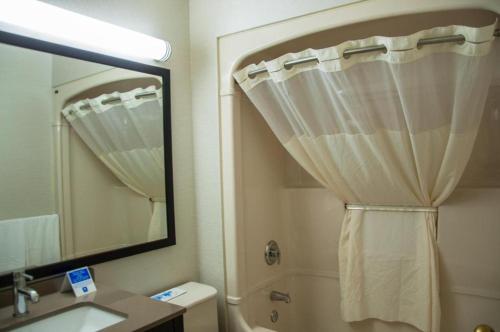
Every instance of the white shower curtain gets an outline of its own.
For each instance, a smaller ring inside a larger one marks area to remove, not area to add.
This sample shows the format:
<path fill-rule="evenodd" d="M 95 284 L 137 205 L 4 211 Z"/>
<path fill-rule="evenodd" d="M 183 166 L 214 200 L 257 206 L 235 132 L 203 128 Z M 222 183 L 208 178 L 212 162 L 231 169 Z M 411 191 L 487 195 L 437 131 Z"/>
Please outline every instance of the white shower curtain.
<path fill-rule="evenodd" d="M 96 98 L 78 101 L 64 108 L 63 114 L 77 133 L 102 162 L 111 170 L 116 177 L 132 190 L 150 199 L 153 204 L 153 210 L 148 233 L 148 241 L 165 238 L 167 234 L 166 223 L 163 130 L 162 96 L 160 90 L 156 90 L 153 85 L 145 89 L 140 88 L 124 93 L 115 92 L 111 94 L 104 94 Z M 152 93 L 153 97 L 136 98 L 137 94 Z M 112 98 L 119 98 L 118 102 L 102 103 Z"/>
<path fill-rule="evenodd" d="M 345 202 L 367 205 L 437 207 L 449 196 L 457 184 L 470 156 L 481 118 L 494 64 L 499 65 L 493 34 L 496 24 L 480 28 L 457 26 L 434 28 L 403 37 L 376 37 L 346 42 L 335 47 L 319 50 L 310 49 L 256 65 L 250 65 L 235 74 L 235 78 L 288 151 L 311 175 Z M 348 322 L 372 318 L 410 323 L 423 331 L 439 331 L 440 319 L 438 261 L 436 239 L 436 212 L 407 212 L 347 210 L 343 222 L 339 251 L 342 316 Z M 418 40 L 422 38 L 463 34 L 467 40 L 464 44 L 448 43 L 417 47 Z M 342 56 L 344 49 L 384 43 L 388 51 L 352 55 L 349 59 Z M 284 69 L 283 62 L 315 55 L 320 61 Z M 248 72 L 266 66 L 267 72 L 250 79 Z"/>

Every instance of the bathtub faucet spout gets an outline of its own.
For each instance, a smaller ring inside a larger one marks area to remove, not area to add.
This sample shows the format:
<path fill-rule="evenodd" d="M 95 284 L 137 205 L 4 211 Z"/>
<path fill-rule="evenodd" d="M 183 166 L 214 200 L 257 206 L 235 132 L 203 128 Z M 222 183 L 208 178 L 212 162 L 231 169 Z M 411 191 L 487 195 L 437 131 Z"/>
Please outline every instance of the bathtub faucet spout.
<path fill-rule="evenodd" d="M 284 293 L 277 291 L 273 291 L 275 290 L 271 291 L 270 296 L 271 301 L 282 301 L 286 303 L 290 303 L 291 301 L 289 293 Z"/>

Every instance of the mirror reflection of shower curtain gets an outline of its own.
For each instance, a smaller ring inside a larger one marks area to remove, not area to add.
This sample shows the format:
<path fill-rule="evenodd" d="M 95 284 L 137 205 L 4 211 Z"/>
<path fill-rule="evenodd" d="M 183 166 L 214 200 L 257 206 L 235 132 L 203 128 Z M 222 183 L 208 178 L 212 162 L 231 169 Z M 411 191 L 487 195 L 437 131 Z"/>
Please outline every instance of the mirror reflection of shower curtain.
<path fill-rule="evenodd" d="M 452 193 L 460 178 L 470 156 L 478 130 L 494 69 L 498 64 L 498 43 L 492 35 L 496 24 L 481 28 L 453 26 L 421 31 L 410 36 L 389 38 L 378 37 L 346 42 L 338 46 L 320 50 L 309 49 L 298 54 L 288 54 L 274 60 L 248 66 L 234 75 L 238 82 L 284 146 L 303 168 L 346 203 L 395 206 L 438 207 Z M 423 331 L 439 332 L 440 327 L 439 280 L 436 235 L 436 214 L 431 212 L 360 211 L 348 210 L 344 217 L 339 245 L 339 266 L 342 317 L 350 322 L 373 318 L 410 323 Z M 459 34 L 466 37 L 464 44 L 447 43 L 417 47 L 418 39 Z M 376 52 L 354 55 L 347 59 L 342 56 L 344 49 L 383 44 L 388 48 L 386 53 Z M 311 56 L 318 58 L 320 63 L 307 63 L 284 70 L 283 62 Z M 248 72 L 264 65 L 268 71 L 253 78 L 248 78 Z"/>
<path fill-rule="evenodd" d="M 98 97 L 79 101 L 68 106 L 62 111 L 65 117 L 83 141 L 112 172 L 115 176 L 129 188 L 139 194 L 149 199 L 152 203 L 152 217 L 150 221 L 148 233 L 148 242 L 167 237 L 164 168 L 163 126 L 162 99 L 161 90 L 157 90 L 152 86 L 145 89 L 140 88 L 124 93 L 115 92 L 111 94 L 105 94 Z M 136 98 L 137 94 L 152 93 L 154 97 Z M 120 102 L 102 103 L 112 98 L 119 98 Z"/>

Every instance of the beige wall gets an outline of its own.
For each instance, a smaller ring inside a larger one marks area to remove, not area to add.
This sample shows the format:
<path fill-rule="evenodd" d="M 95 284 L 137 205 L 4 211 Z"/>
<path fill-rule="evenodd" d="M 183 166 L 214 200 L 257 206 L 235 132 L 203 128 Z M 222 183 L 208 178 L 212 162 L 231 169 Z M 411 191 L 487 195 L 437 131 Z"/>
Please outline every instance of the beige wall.
<path fill-rule="evenodd" d="M 96 274 L 99 281 L 140 293 L 148 293 L 186 281 L 198 279 L 197 244 L 194 205 L 192 147 L 191 103 L 190 96 L 191 92 L 189 78 L 189 39 L 188 2 L 183 0 L 150 0 L 146 1 L 116 0 L 101 1 L 97 0 L 46 0 L 46 2 L 86 15 L 170 41 L 173 48 L 172 58 L 164 66 L 171 69 L 173 147 L 177 246 L 162 249 L 102 264 L 96 266 Z M 69 78 L 55 77 L 57 82 L 65 81 Z M 152 61 L 148 64 L 159 65 Z"/>
<path fill-rule="evenodd" d="M 25 217 L 55 213 L 55 196 L 53 164 L 52 115 L 51 77 L 52 73 L 51 56 L 41 53 L 6 45 L 0 45 L 0 194 L 0 220 L 14 218 Z"/>
<path fill-rule="evenodd" d="M 70 58 L 59 56 L 53 56 L 53 64 L 52 66 L 53 70 L 52 81 L 53 87 L 79 79 L 113 68 L 113 67 L 85 61 L 80 61 Z"/>

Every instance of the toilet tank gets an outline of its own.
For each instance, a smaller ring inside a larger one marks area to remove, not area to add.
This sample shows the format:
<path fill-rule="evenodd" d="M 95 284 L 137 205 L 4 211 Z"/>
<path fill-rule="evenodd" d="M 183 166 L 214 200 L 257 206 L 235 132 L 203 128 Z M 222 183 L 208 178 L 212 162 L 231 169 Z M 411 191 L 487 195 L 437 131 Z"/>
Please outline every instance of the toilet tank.
<path fill-rule="evenodd" d="M 217 309 L 216 295 L 217 293 L 216 289 L 210 286 L 194 282 L 188 282 L 186 283 L 175 287 L 185 290 L 187 292 L 169 301 L 169 302 L 186 308 L 187 310 L 184 316 L 184 332 L 218 332 Z"/>

